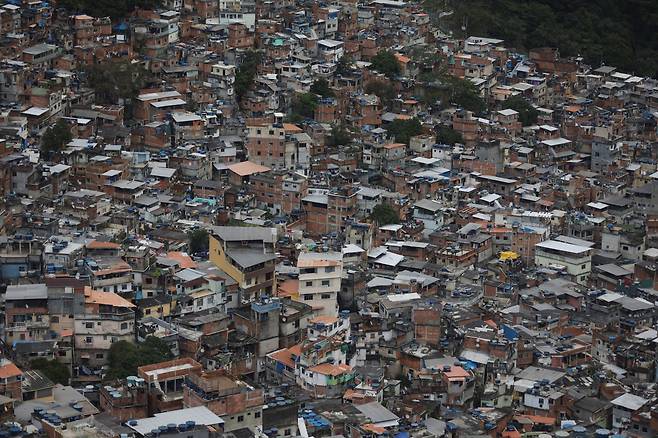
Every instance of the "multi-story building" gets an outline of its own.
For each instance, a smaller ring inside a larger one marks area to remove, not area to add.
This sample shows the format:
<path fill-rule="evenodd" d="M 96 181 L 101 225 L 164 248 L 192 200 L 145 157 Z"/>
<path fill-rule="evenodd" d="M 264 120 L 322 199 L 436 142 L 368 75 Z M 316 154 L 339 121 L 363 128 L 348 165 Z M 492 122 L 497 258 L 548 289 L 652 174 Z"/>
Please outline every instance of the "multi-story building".
<path fill-rule="evenodd" d="M 347 385 L 351 384 L 354 378 L 352 368 L 347 362 L 346 342 L 350 337 L 350 321 L 348 312 L 339 317 L 327 316 L 319 316 L 309 321 L 307 329 L 307 339 L 296 345 L 273 352 L 267 355 L 267 368 L 269 381 L 278 381 L 297 384 L 316 398 L 328 398 L 335 397 L 343 393 Z"/>
<path fill-rule="evenodd" d="M 23 372 L 11 361 L 5 358 L 0 358 L 0 394 L 15 400 L 22 400 L 22 390 Z"/>
<path fill-rule="evenodd" d="M 322 315 L 334 317 L 338 317 L 338 294 L 341 289 L 341 282 L 343 262 L 343 257 L 342 253 L 333 253 L 325 252 L 319 253 L 303 252 L 298 256 L 297 266 L 299 269 L 299 300 L 311 306 L 315 315 Z"/>
<path fill-rule="evenodd" d="M 5 295 L 5 332 L 4 341 L 11 346 L 14 342 L 29 341 L 41 341 L 49 339 L 50 319 L 48 311 L 48 290 L 45 284 L 34 284 L 32 285 L 26 285 L 8 286 Z"/>
<path fill-rule="evenodd" d="M 225 272 L 238 284 L 240 301 L 249 302 L 261 296 L 273 296 L 275 288 L 274 270 L 276 259 L 275 249 L 276 237 L 276 230 L 272 228 L 222 226 L 213 228 L 210 238 L 209 255 L 210 261 Z M 229 301 L 226 306 L 230 308 L 240 306 L 241 302 L 233 303 Z"/>
<path fill-rule="evenodd" d="M 246 147 L 251 161 L 274 169 L 299 171 L 306 174 L 309 168 L 310 158 L 311 138 L 296 125 L 284 124 L 280 126 L 273 125 L 265 126 L 250 126 Z"/>
<path fill-rule="evenodd" d="M 86 287 L 84 291 L 84 308 L 82 313 L 75 315 L 75 354 L 76 363 L 94 368 L 105 365 L 108 359 L 107 354 L 112 344 L 119 341 L 133 342 L 135 338 L 134 315 L 133 304 L 113 292 L 102 292 Z"/>
<path fill-rule="evenodd" d="M 227 65 L 223 63 L 218 63 L 213 65 L 212 64 L 208 77 L 208 81 L 215 92 L 218 98 L 231 98 L 234 93 L 234 86 L 236 69 L 236 65 Z"/>
<path fill-rule="evenodd" d="M 279 214 L 283 213 L 289 214 L 294 211 L 299 212 L 301 208 L 302 197 L 306 194 L 308 185 L 307 179 L 304 175 L 290 171 L 277 171 L 263 173 L 251 176 L 249 189 L 263 206 L 267 206 L 273 214 Z"/>
<path fill-rule="evenodd" d="M 105 259 L 101 258 L 95 259 L 85 259 L 84 266 L 89 277 L 91 286 L 96 290 L 125 294 L 129 294 L 133 292 L 133 278 L 132 269 L 129 264 L 118 258 Z"/>
<path fill-rule="evenodd" d="M 145 385 L 148 389 L 148 402 L 149 412 L 164 412 L 183 408 L 184 389 L 186 380 L 192 375 L 198 376 L 202 373 L 202 368 L 201 364 L 190 358 L 181 358 L 172 360 L 138 367 L 138 377 L 144 380 Z"/>
<path fill-rule="evenodd" d="M 591 272 L 592 248 L 584 246 L 576 245 L 554 240 L 549 240 L 535 244 L 535 265 L 552 268 L 563 269 L 572 277 L 574 281 L 580 284 L 585 284 L 588 280 Z"/>
<path fill-rule="evenodd" d="M 204 406 L 224 420 L 224 432 L 229 432 L 244 428 L 248 428 L 253 432 L 262 428 L 262 417 L 264 398 L 263 390 L 235 378 L 222 369 L 204 372 L 199 375 L 189 374 L 184 387 L 184 405 L 189 408 Z"/>

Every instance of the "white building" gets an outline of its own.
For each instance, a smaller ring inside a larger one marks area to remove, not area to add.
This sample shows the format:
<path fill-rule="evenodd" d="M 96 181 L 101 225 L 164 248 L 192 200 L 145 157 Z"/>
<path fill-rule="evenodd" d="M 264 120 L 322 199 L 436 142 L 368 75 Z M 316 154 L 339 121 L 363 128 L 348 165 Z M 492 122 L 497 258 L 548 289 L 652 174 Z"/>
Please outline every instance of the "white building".
<path fill-rule="evenodd" d="M 548 240 L 535 245 L 535 264 L 538 266 L 561 269 L 565 269 L 575 282 L 582 284 L 586 283 L 591 271 L 592 248 L 576 245 L 554 240 Z"/>
<path fill-rule="evenodd" d="M 443 215 L 443 204 L 437 201 L 429 199 L 421 199 L 414 204 L 413 215 L 413 219 L 422 221 L 424 225 L 423 235 L 427 239 L 431 233 L 441 228 L 444 224 Z"/>
<path fill-rule="evenodd" d="M 611 401 L 613 406 L 612 415 L 612 425 L 613 429 L 616 433 L 620 433 L 627 429 L 630 423 L 632 414 L 642 408 L 648 401 L 642 397 L 629 393 L 625 393 Z"/>
<path fill-rule="evenodd" d="M 314 314 L 318 316 L 322 315 L 338 317 L 338 302 L 337 298 L 341 287 L 341 280 L 343 264 L 342 254 L 337 252 L 317 253 L 306 252 L 299 255 L 297 265 L 299 269 L 299 300 L 312 306 Z"/>
<path fill-rule="evenodd" d="M 75 350 L 76 362 L 89 367 L 99 367 L 107 363 L 109 350 L 113 343 L 121 341 L 134 342 L 134 323 L 135 319 L 134 312 L 135 305 L 116 294 L 111 292 L 96 291 L 86 286 L 84 293 L 84 311 L 75 314 L 74 327 Z"/>

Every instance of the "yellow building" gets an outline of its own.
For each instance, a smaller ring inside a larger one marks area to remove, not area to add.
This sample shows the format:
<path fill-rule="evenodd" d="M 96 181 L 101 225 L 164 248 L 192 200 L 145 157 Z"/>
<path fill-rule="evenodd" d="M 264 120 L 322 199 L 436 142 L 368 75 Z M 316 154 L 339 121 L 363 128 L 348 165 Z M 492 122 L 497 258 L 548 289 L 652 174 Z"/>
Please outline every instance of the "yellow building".
<path fill-rule="evenodd" d="M 212 228 L 209 243 L 209 260 L 227 274 L 238 284 L 240 291 L 240 302 L 249 302 L 261 296 L 273 296 L 276 286 L 275 277 L 276 253 L 275 255 L 276 230 L 275 228 L 222 226 Z"/>
<path fill-rule="evenodd" d="M 177 302 L 175 297 L 167 294 L 163 294 L 152 297 L 143 298 L 137 302 L 139 310 L 144 317 L 150 316 L 156 318 L 162 319 L 171 315 L 172 311 L 176 306 Z"/>

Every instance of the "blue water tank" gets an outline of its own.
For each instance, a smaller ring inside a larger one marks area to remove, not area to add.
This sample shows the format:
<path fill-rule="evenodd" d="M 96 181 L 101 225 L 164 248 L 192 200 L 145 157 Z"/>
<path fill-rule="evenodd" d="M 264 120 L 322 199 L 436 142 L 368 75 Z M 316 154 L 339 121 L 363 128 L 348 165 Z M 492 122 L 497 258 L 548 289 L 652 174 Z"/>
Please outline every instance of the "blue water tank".
<path fill-rule="evenodd" d="M 576 426 L 572 428 L 573 437 L 576 438 L 585 438 L 587 431 L 583 426 Z"/>
<path fill-rule="evenodd" d="M 602 429 L 597 429 L 595 432 L 595 438 L 608 438 L 611 434 L 610 430 L 601 428 Z"/>

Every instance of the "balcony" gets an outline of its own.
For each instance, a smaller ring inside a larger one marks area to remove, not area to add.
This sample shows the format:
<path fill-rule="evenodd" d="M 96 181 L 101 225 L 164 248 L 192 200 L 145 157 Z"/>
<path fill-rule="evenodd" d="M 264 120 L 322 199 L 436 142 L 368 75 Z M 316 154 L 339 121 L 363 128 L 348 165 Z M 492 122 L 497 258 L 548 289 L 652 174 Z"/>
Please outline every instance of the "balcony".
<path fill-rule="evenodd" d="M 50 327 L 49 321 L 25 321 L 23 322 L 13 322 L 8 324 L 6 328 L 8 330 L 19 331 L 23 331 L 35 329 L 49 329 Z"/>

